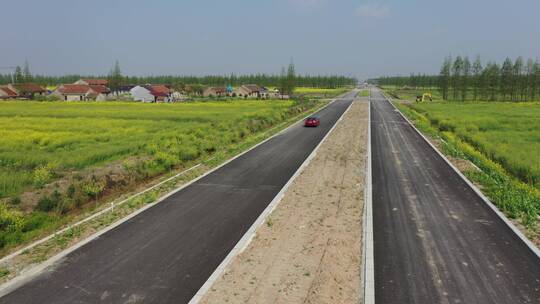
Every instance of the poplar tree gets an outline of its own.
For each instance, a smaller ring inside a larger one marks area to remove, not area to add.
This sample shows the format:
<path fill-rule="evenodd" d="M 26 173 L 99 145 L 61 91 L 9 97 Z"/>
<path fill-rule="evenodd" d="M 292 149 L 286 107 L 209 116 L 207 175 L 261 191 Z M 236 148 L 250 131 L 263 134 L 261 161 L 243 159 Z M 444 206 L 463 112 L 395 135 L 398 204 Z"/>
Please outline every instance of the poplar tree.
<path fill-rule="evenodd" d="M 504 101 L 508 97 L 512 99 L 514 93 L 514 68 L 511 60 L 507 57 L 503 63 L 501 70 L 500 89 L 500 93 Z"/>
<path fill-rule="evenodd" d="M 526 72 L 525 78 L 526 76 L 525 83 L 525 95 L 527 95 L 531 100 L 531 101 L 535 99 L 535 95 L 534 90 L 535 90 L 534 81 L 535 83 L 534 74 L 534 68 L 535 63 L 533 59 L 529 58 L 527 61 L 526 68 Z"/>
<path fill-rule="evenodd" d="M 118 91 L 120 87 L 122 84 L 123 79 L 120 67 L 118 60 L 116 60 L 115 64 L 111 71 L 110 71 L 108 79 L 109 83 L 109 88 L 113 91 Z"/>
<path fill-rule="evenodd" d="M 439 89 L 440 89 L 443 100 L 447 100 L 448 99 L 448 95 L 450 83 L 450 76 L 451 64 L 452 60 L 450 56 L 449 56 L 447 57 L 446 57 L 441 68 L 439 78 Z"/>
<path fill-rule="evenodd" d="M 14 83 L 20 83 L 24 82 L 24 76 L 22 70 L 20 66 L 16 66 L 14 73 L 14 79 L 13 77 Z"/>
<path fill-rule="evenodd" d="M 539 89 L 540 91 L 540 62 L 537 61 L 539 60 L 536 60 L 534 66 L 534 73 L 533 71 L 534 77 L 533 87 L 532 92 L 533 90 L 532 99 L 533 101 L 537 99 L 535 98 L 540 94 Z"/>
<path fill-rule="evenodd" d="M 23 77 L 22 77 L 24 82 L 32 82 L 32 76 L 30 71 L 29 64 L 27 60 L 25 60 L 23 71 Z"/>
<path fill-rule="evenodd" d="M 471 65 L 468 57 L 463 58 L 462 67 L 462 73 L 460 86 L 461 88 L 461 101 L 465 101 L 467 97 L 467 93 L 469 88 L 470 78 Z"/>
<path fill-rule="evenodd" d="M 296 73 L 294 64 L 291 59 L 291 62 L 288 67 L 287 72 L 287 91 L 289 95 L 292 95 L 293 94 L 296 87 Z"/>
<path fill-rule="evenodd" d="M 523 99 L 524 95 L 524 90 L 525 86 L 524 85 L 523 68 L 524 64 L 523 59 L 521 56 L 516 59 L 513 67 L 512 96 L 512 101 L 516 101 L 520 99 Z"/>
<path fill-rule="evenodd" d="M 453 100 L 457 100 L 458 98 L 458 94 L 460 90 L 461 76 L 462 68 L 463 64 L 463 60 L 461 56 L 457 56 L 453 64 L 452 69 L 452 78 L 453 96 Z"/>
<path fill-rule="evenodd" d="M 477 56 L 472 66 L 472 75 L 473 79 L 472 83 L 473 87 L 473 100 L 477 101 L 479 93 L 479 92 L 483 84 L 482 82 L 481 75 L 483 69 L 481 61 L 480 56 Z"/>
<path fill-rule="evenodd" d="M 286 72 L 285 67 L 282 67 L 281 73 L 280 76 L 280 83 L 279 88 L 280 94 L 282 97 L 287 94 L 287 76 Z"/>
<path fill-rule="evenodd" d="M 491 101 L 496 101 L 497 99 L 497 94 L 500 84 L 500 76 L 501 70 L 497 63 L 492 63 L 488 65 L 487 72 L 487 85 L 488 99 Z"/>

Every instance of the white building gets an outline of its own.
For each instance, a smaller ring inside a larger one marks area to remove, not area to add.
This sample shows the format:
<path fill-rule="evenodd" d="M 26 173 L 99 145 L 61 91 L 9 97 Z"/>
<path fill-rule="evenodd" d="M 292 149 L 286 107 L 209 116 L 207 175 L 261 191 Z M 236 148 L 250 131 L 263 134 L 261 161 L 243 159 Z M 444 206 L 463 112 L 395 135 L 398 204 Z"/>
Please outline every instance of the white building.
<path fill-rule="evenodd" d="M 137 101 L 148 102 L 154 102 L 155 100 L 155 96 L 151 94 L 150 90 L 144 87 L 140 86 L 136 86 L 130 90 L 130 93 L 133 98 L 133 100 Z"/>

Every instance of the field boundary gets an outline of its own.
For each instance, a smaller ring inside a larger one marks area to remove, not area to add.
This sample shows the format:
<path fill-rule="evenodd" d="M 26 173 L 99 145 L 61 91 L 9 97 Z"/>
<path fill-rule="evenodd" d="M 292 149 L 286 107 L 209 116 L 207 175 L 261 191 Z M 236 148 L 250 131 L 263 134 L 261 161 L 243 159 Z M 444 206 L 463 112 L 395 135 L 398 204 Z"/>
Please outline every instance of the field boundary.
<path fill-rule="evenodd" d="M 251 242 L 256 233 L 257 229 L 264 223 L 270 214 L 271 214 L 281 201 L 287 190 L 294 181 L 309 164 L 316 155 L 321 145 L 325 142 L 327 138 L 341 121 L 346 114 L 350 109 L 354 101 L 354 99 L 337 121 L 335 123 L 300 166 L 270 203 L 263 211 L 225 258 L 210 276 L 188 303 L 189 304 L 197 304 L 202 300 L 204 296 L 221 275 L 236 257 L 236 256 L 244 251 Z"/>
<path fill-rule="evenodd" d="M 374 267 L 373 220 L 372 203 L 372 166 L 371 162 L 372 158 L 371 153 L 371 88 L 368 103 L 368 120 L 367 153 L 365 181 L 364 194 L 363 233 L 363 291 L 364 304 L 375 304 L 375 290 Z"/>
<path fill-rule="evenodd" d="M 226 160 L 222 163 L 190 181 L 158 198 L 156 201 L 149 204 L 118 220 L 112 224 L 97 232 L 91 235 L 72 246 L 63 250 L 45 261 L 34 266 L 21 273 L 10 280 L 0 285 L 0 297 L 1 297 L 15 290 L 52 265 L 67 255 L 104 234 L 159 203 L 164 200 L 201 179 L 223 167 L 229 163 L 288 130 L 312 114 L 310 111 L 310 114 L 304 116 L 300 119 L 292 122 L 289 126 L 234 156 Z M 5 262 L 27 250 L 39 245 L 75 227 L 75 224 L 65 228 L 31 244 L 1 259 L 0 262 Z M 115 206 L 111 206 L 93 215 L 92 219 L 97 217 L 111 210 Z M 330 101 L 327 105 L 315 110 L 315 112 L 321 111 L 335 102 L 340 97 L 336 97 Z M 202 165 L 202 162 L 192 167 L 177 174 L 179 175 L 184 174 Z M 152 189 L 146 189 L 130 197 L 126 201 L 134 197 L 147 192 Z M 87 218 L 78 222 L 77 226 L 91 220 Z M 161 182 L 161 184 L 165 183 L 171 179 Z"/>
<path fill-rule="evenodd" d="M 386 94 L 381 89 L 381 92 L 385 98 L 394 108 L 408 123 L 428 144 L 465 182 L 482 200 L 489 207 L 527 246 L 539 259 L 540 257 L 540 251 L 536 245 L 525 236 L 490 200 L 465 176 L 451 163 L 449 159 L 432 144 L 427 137 L 423 135 L 409 119 L 393 104 L 393 99 Z"/>

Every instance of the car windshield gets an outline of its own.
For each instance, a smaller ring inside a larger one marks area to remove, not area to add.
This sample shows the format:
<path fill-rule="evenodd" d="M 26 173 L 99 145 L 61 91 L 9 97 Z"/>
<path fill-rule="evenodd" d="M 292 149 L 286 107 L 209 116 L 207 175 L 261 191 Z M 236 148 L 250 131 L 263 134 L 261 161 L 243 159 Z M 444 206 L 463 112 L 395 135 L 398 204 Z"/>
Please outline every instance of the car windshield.
<path fill-rule="evenodd" d="M 316 120 L 319 118 L 315 117 L 308 117 L 307 120 Z"/>

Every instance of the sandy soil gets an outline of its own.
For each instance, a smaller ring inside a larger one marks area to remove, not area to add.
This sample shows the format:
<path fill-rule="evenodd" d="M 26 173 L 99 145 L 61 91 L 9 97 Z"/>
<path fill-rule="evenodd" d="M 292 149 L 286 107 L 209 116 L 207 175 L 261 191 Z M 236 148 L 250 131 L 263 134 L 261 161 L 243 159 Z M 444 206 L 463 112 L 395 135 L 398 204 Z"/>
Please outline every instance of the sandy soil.
<path fill-rule="evenodd" d="M 365 100 L 354 102 L 350 110 L 319 149 L 317 155 L 292 184 L 280 203 L 265 223 L 259 229 L 251 244 L 239 255 L 233 261 L 205 296 L 201 303 L 359 303 L 361 298 L 361 257 L 363 194 L 367 137 L 368 104 Z"/>

